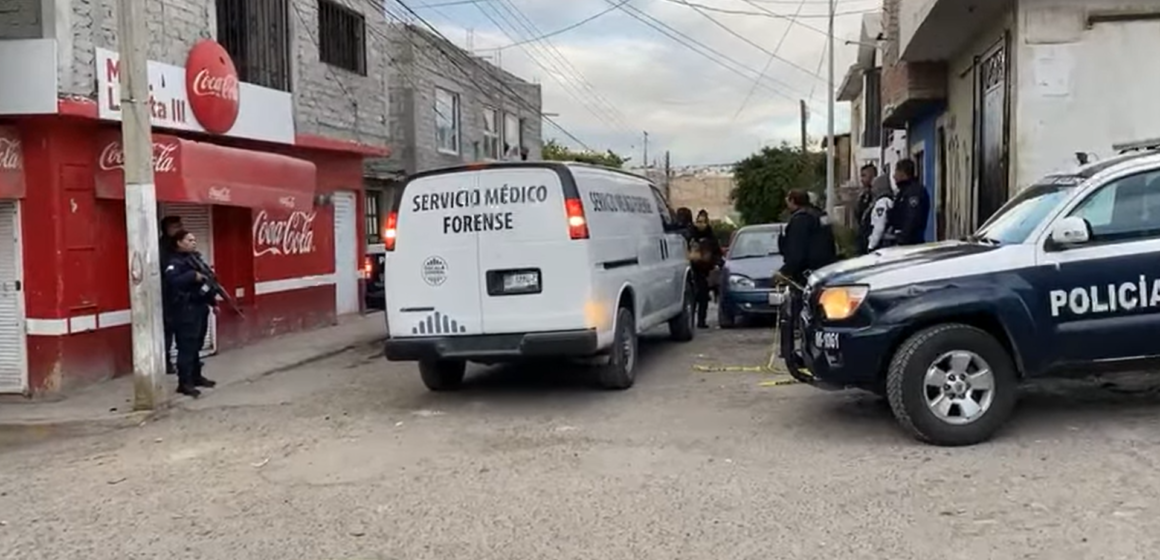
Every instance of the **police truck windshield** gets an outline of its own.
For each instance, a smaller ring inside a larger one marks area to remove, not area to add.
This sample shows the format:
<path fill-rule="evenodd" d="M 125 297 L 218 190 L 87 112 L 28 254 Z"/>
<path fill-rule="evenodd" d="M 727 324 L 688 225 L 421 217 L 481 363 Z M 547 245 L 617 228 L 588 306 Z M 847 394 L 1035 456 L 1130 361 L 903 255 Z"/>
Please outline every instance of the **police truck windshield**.
<path fill-rule="evenodd" d="M 1060 202 L 1066 199 L 1075 187 L 1083 182 L 1083 178 L 1072 175 L 1057 175 L 1048 177 L 1025 189 L 1007 203 L 970 238 L 974 240 L 1002 244 L 1018 244 L 1026 242 L 1028 236 Z"/>

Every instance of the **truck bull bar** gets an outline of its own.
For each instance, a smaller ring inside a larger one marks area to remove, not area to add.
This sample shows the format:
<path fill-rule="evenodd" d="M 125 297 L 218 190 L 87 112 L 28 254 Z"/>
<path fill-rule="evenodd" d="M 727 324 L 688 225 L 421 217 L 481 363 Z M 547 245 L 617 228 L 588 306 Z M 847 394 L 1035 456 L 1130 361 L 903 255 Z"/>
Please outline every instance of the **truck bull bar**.
<path fill-rule="evenodd" d="M 796 381 L 806 384 L 816 384 L 817 380 L 808 369 L 803 355 L 804 347 L 799 348 L 801 312 L 805 302 L 805 288 L 784 275 L 777 273 L 774 279 L 785 283 L 790 288 L 784 292 L 784 299 L 779 306 L 778 319 L 779 353 L 789 373 Z"/>

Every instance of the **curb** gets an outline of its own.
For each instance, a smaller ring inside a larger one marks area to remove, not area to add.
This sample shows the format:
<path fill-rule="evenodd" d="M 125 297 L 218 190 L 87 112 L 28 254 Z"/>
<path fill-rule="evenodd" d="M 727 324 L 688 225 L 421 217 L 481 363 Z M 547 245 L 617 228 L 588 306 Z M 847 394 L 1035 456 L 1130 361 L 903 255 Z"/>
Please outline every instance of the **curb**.
<path fill-rule="evenodd" d="M 32 443 L 49 439 L 98 435 L 137 426 L 164 418 L 175 409 L 187 410 L 182 405 L 193 400 L 189 397 L 181 396 L 168 401 L 162 409 L 105 415 L 97 417 L 42 420 L 17 420 L 8 422 L 0 421 L 0 448 L 12 445 Z M 253 381 L 331 358 L 349 351 L 381 342 L 381 336 L 377 336 L 323 351 L 295 361 L 241 377 L 220 386 L 225 387 Z"/>

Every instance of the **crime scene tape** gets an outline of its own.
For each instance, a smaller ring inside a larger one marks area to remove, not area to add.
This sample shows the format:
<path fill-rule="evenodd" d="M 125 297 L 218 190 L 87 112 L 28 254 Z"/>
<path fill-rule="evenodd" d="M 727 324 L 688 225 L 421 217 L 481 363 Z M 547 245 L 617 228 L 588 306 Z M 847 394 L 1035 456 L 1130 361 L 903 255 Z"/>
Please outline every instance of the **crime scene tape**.
<path fill-rule="evenodd" d="M 697 371 L 715 373 L 777 373 L 774 368 L 778 355 L 778 345 L 780 338 L 779 328 L 775 326 L 773 340 L 766 365 L 762 366 L 726 366 L 694 365 L 693 369 Z M 801 382 L 792 378 L 764 381 L 758 384 L 762 387 L 770 387 L 800 384 Z"/>

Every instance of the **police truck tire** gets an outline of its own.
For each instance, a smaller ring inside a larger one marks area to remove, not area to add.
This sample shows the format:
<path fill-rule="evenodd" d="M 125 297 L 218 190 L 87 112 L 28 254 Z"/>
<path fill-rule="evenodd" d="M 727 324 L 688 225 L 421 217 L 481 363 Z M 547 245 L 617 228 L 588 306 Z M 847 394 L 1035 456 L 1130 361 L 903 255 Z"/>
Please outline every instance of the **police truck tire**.
<path fill-rule="evenodd" d="M 455 360 L 426 360 L 418 362 L 422 381 L 429 390 L 437 392 L 452 391 L 459 389 L 462 385 L 465 376 L 466 362 Z"/>
<path fill-rule="evenodd" d="M 635 371 L 637 363 L 637 355 L 638 343 L 634 316 L 630 308 L 620 307 L 616 316 L 614 340 L 610 351 L 608 363 L 600 369 L 599 380 L 601 386 L 606 389 L 613 390 L 624 390 L 632 387 L 635 381 Z"/>
<path fill-rule="evenodd" d="M 919 441 L 940 446 L 969 446 L 989 440 L 1010 417 L 1016 404 L 1019 381 L 1017 371 L 1011 356 L 1003 346 L 990 334 L 973 326 L 952 323 L 933 326 L 912 335 L 899 347 L 890 363 L 886 378 L 886 397 L 896 419 L 903 428 Z M 950 352 L 972 353 L 985 361 L 992 374 L 992 394 L 990 404 L 977 419 L 965 424 L 955 424 L 938 417 L 928 404 L 929 390 L 926 379 L 928 370 L 937 365 L 936 360 Z"/>
<path fill-rule="evenodd" d="M 672 340 L 679 342 L 688 342 L 693 340 L 696 332 L 695 323 L 695 287 L 691 281 L 686 281 L 684 291 L 681 312 L 675 317 L 669 320 L 670 336 Z"/>

